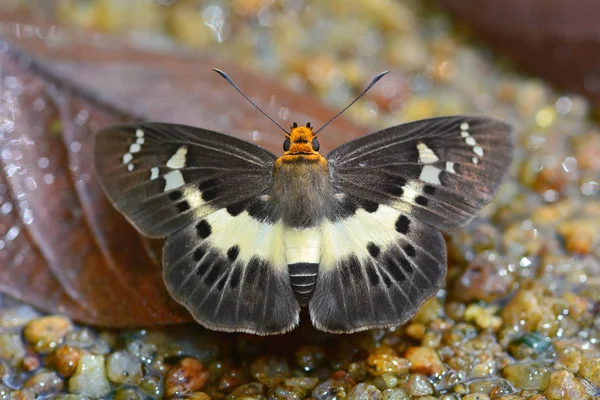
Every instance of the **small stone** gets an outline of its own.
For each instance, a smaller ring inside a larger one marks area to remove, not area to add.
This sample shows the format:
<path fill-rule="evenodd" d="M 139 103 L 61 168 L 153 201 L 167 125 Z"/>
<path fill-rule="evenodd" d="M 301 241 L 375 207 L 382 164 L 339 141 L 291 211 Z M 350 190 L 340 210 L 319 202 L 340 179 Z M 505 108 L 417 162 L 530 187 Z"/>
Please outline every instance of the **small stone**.
<path fill-rule="evenodd" d="M 480 393 L 470 393 L 472 394 L 468 394 L 462 397 L 462 400 L 490 400 L 490 396 L 486 394 Z"/>
<path fill-rule="evenodd" d="M 30 321 L 36 318 L 39 318 L 40 314 L 35 310 L 31 307 L 26 305 L 20 305 L 5 309 L 0 312 L 0 328 L 5 328 L 10 329 L 15 328 L 19 328 L 26 325 Z"/>
<path fill-rule="evenodd" d="M 59 345 L 67 334 L 73 330 L 73 324 L 68 318 L 58 315 L 51 315 L 30 321 L 25 327 L 24 332 L 25 339 L 34 346 L 37 351 L 43 353 L 48 353 Z"/>
<path fill-rule="evenodd" d="M 526 389 L 545 390 L 549 382 L 551 373 L 549 368 L 545 365 L 537 363 L 524 363 L 522 364 L 509 365 L 502 370 L 502 375 L 515 386 L 519 388 Z"/>
<path fill-rule="evenodd" d="M 36 393 L 32 390 L 28 389 L 24 389 L 20 390 L 17 390 L 11 393 L 10 400 L 35 400 L 37 396 L 36 397 Z"/>
<path fill-rule="evenodd" d="M 318 400 L 333 400 L 342 399 L 346 398 L 348 394 L 351 389 L 351 385 L 347 381 L 330 379 L 323 382 L 316 387 L 312 392 L 312 397 Z"/>
<path fill-rule="evenodd" d="M 60 392 L 63 389 L 64 385 L 63 379 L 57 375 L 54 371 L 42 371 L 34 375 L 24 382 L 23 387 L 29 389 L 33 391 L 39 396 L 43 396 L 52 394 Z"/>
<path fill-rule="evenodd" d="M 128 384 L 140 384 L 143 375 L 141 363 L 132 355 L 128 352 L 123 350 L 110 354 L 107 359 L 107 366 L 106 364 L 108 379 L 115 383 Z"/>
<path fill-rule="evenodd" d="M 271 400 L 300 400 L 305 398 L 306 394 L 306 390 L 299 387 L 283 386 L 280 385 L 272 389 L 268 392 L 268 398 Z"/>
<path fill-rule="evenodd" d="M 596 390 L 600 390 L 600 358 L 593 358 L 591 359 L 583 359 L 580 365 L 579 374 L 582 377 L 588 380 L 591 384 L 595 386 Z"/>
<path fill-rule="evenodd" d="M 469 373 L 469 377 L 474 379 L 491 377 L 495 375 L 497 371 L 496 364 L 495 360 L 490 359 L 483 362 L 477 363 L 473 365 Z"/>
<path fill-rule="evenodd" d="M 499 329 L 502 325 L 502 318 L 495 315 L 497 308 L 495 307 L 483 307 L 477 304 L 470 304 L 465 311 L 465 320 L 469 322 L 474 322 L 479 328 L 484 329 L 491 329 L 495 331 Z"/>
<path fill-rule="evenodd" d="M 55 352 L 54 355 L 54 359 L 55 365 L 58 371 L 61 375 L 65 377 L 69 377 L 75 372 L 80 356 L 80 351 L 70 346 L 60 346 Z"/>
<path fill-rule="evenodd" d="M 403 389 L 399 388 L 391 388 L 383 391 L 383 395 L 382 399 L 385 400 L 408 400 L 410 399 L 410 395 Z"/>
<path fill-rule="evenodd" d="M 364 383 L 360 383 L 350 390 L 346 399 L 349 400 L 382 400 L 382 394 L 380 390 L 374 386 L 369 384 Z"/>
<path fill-rule="evenodd" d="M 243 384 L 248 383 L 248 378 L 244 369 L 240 368 L 231 368 L 223 373 L 219 379 L 218 386 L 219 390 L 225 393 L 227 393 L 231 391 L 237 387 Z"/>
<path fill-rule="evenodd" d="M 208 379 L 210 374 L 200 361 L 190 357 L 186 357 L 180 361 L 168 371 L 166 378 L 165 389 L 165 395 L 168 397 L 182 395 L 194 391 L 202 390 Z"/>
<path fill-rule="evenodd" d="M 407 360 L 398 356 L 394 350 L 388 347 L 381 347 L 367 358 L 367 370 L 371 375 L 378 376 L 387 373 L 393 373 L 397 375 L 404 375 L 408 373 L 410 366 L 410 362 Z"/>
<path fill-rule="evenodd" d="M 81 356 L 77 364 L 76 370 L 70 378 L 68 382 L 69 391 L 93 397 L 100 397 L 108 394 L 112 389 L 105 373 L 105 358 L 101 355 L 96 355 L 86 354 Z"/>
<path fill-rule="evenodd" d="M 154 375 L 150 375 L 144 377 L 139 385 L 141 389 L 158 398 L 163 398 L 163 382 L 162 377 Z"/>
<path fill-rule="evenodd" d="M 266 388 L 264 384 L 257 382 L 253 382 L 248 384 L 240 386 L 234 390 L 231 394 L 227 396 L 227 400 L 240 398 L 241 399 L 250 398 L 248 399 L 259 398 L 264 398 L 262 397 L 257 397 L 264 395 Z"/>
<path fill-rule="evenodd" d="M 195 392 L 188 395 L 185 398 L 188 400 L 211 400 L 211 397 L 207 394 L 203 392 Z"/>
<path fill-rule="evenodd" d="M 28 349 L 26 354 L 22 361 L 22 365 L 26 372 L 31 372 L 36 370 L 41 366 L 41 362 L 40 357 L 37 353 L 34 352 L 30 349 Z"/>
<path fill-rule="evenodd" d="M 318 367 L 322 364 L 325 359 L 325 353 L 320 347 L 316 346 L 301 346 L 295 353 L 295 358 L 296 362 L 300 367 L 306 371 L 312 370 Z"/>
<path fill-rule="evenodd" d="M 452 298 L 465 303 L 476 301 L 492 302 L 506 297 L 513 287 L 514 279 L 513 275 L 509 270 L 506 263 L 502 262 L 501 258 L 495 257 L 492 261 L 487 258 L 485 252 L 467 266 L 464 272 L 455 282 L 451 292 Z"/>
<path fill-rule="evenodd" d="M 9 362 L 11 366 L 17 366 L 21 364 L 23 359 L 27 353 L 26 349 L 20 335 L 14 332 L 4 332 L 0 334 L 0 359 Z"/>
<path fill-rule="evenodd" d="M 520 360 L 528 358 L 537 358 L 544 355 L 549 356 L 554 350 L 552 342 L 544 336 L 537 333 L 528 333 L 510 342 L 508 346 L 508 353 L 516 359 Z"/>
<path fill-rule="evenodd" d="M 288 386 L 295 387 L 299 387 L 307 390 L 311 390 L 318 385 L 319 379 L 315 377 L 296 377 L 292 378 L 288 378 L 284 380 L 284 384 Z"/>
<path fill-rule="evenodd" d="M 135 389 L 129 388 L 121 388 L 116 391 L 114 395 L 113 400 L 140 400 L 140 396 Z"/>
<path fill-rule="evenodd" d="M 426 332 L 426 326 L 422 323 L 410 323 L 405 329 L 405 334 L 411 338 L 418 341 L 422 340 Z"/>
<path fill-rule="evenodd" d="M 424 374 L 428 376 L 441 374 L 447 370 L 436 351 L 430 347 L 419 346 L 419 347 L 409 347 L 403 356 L 411 363 L 410 371 Z"/>
<path fill-rule="evenodd" d="M 277 386 L 286 378 L 291 374 L 287 362 L 284 358 L 272 356 L 264 356 L 256 359 L 250 366 L 250 373 L 253 378 L 266 385 L 270 388 Z"/>
<path fill-rule="evenodd" d="M 443 307 L 439 299 L 432 297 L 425 302 L 421 307 L 415 316 L 413 317 L 412 322 L 418 322 L 426 324 L 440 317 L 443 311 Z"/>
<path fill-rule="evenodd" d="M 591 252 L 594 247 L 594 243 L 598 243 L 600 240 L 600 229 L 594 220 L 571 220 L 566 222 L 561 223 L 557 228 L 558 233 L 564 238 L 566 248 L 569 252 L 581 254 L 587 254 Z"/>
<path fill-rule="evenodd" d="M 421 374 L 411 374 L 407 382 L 402 387 L 412 396 L 425 396 L 433 394 L 433 386 L 425 376 Z"/>
<path fill-rule="evenodd" d="M 549 384 L 544 393 L 548 400 L 580 400 L 589 399 L 591 396 L 586 390 L 584 385 L 570 372 L 562 370 L 551 373 Z"/>

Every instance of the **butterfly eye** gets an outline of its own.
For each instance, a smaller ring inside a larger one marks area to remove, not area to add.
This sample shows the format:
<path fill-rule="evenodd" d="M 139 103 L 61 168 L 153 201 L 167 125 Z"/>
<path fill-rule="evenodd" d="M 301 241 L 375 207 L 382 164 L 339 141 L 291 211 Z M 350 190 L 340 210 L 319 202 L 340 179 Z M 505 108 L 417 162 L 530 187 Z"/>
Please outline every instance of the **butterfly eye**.
<path fill-rule="evenodd" d="M 291 143 L 289 138 L 284 141 L 283 146 L 284 151 L 288 151 L 290 149 Z"/>
<path fill-rule="evenodd" d="M 314 151 L 319 151 L 320 147 L 320 144 L 318 140 L 317 139 L 313 139 L 312 142 L 312 147 Z"/>

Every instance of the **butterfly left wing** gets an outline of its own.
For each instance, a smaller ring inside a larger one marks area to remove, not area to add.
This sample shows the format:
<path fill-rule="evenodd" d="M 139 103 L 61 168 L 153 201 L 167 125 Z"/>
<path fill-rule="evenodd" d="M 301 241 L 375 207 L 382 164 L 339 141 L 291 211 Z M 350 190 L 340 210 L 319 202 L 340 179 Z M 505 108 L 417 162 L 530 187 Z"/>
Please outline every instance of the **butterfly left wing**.
<path fill-rule="evenodd" d="M 300 308 L 290 287 L 286 263 L 280 256 L 280 234 L 264 209 L 262 197 L 270 189 L 275 156 L 262 148 L 230 136 L 189 126 L 155 123 L 142 123 L 108 128 L 95 135 L 95 160 L 97 175 L 112 202 L 142 234 L 152 237 L 167 237 L 163 255 L 163 274 L 167 288 L 173 297 L 188 309 L 201 324 L 215 330 L 238 331 L 262 334 L 280 333 L 292 329 L 298 322 Z"/>
<path fill-rule="evenodd" d="M 386 129 L 344 144 L 327 155 L 331 180 L 342 202 L 343 215 L 328 221 L 322 227 L 323 252 L 317 284 L 309 306 L 312 322 L 320 329 L 333 332 L 351 332 L 377 327 L 400 325 L 414 315 L 423 302 L 440 288 L 447 270 L 445 243 L 438 229 L 453 229 L 464 225 L 494 196 L 511 161 L 513 146 L 512 130 L 507 124 L 490 118 L 457 116 L 437 118 L 414 122 Z"/>

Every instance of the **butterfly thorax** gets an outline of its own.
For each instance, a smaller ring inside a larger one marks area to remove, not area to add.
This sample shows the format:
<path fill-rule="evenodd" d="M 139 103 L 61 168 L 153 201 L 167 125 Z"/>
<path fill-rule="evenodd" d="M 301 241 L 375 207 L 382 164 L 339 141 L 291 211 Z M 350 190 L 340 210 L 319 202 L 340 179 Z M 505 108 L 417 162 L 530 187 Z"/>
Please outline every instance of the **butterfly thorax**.
<path fill-rule="evenodd" d="M 273 185 L 271 190 L 272 214 L 273 219 L 280 220 L 289 227 L 308 227 L 318 225 L 325 215 L 330 215 L 336 204 L 333 190 L 328 171 L 326 159 L 318 153 L 318 143 L 309 124 L 308 126 L 293 127 L 284 144 L 284 154 L 276 161 L 273 174 Z"/>

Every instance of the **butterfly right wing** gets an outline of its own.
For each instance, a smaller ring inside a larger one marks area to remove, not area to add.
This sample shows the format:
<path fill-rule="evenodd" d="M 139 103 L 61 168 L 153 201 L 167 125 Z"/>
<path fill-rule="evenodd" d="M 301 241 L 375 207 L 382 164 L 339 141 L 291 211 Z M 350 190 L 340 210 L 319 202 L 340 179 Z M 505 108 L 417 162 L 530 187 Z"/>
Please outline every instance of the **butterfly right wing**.
<path fill-rule="evenodd" d="M 95 160 L 97 174 L 110 200 L 142 234 L 152 237 L 167 237 L 163 254 L 163 273 L 166 286 L 173 298 L 185 306 L 199 323 L 211 329 L 266 334 L 280 333 L 292 329 L 299 321 L 299 307 L 291 289 L 285 263 L 282 259 L 281 241 L 277 225 L 270 221 L 261 196 L 267 193 L 270 187 L 275 156 L 262 148 L 230 136 L 182 125 L 151 123 L 141 123 L 109 128 L 98 133 L 95 140 Z"/>

